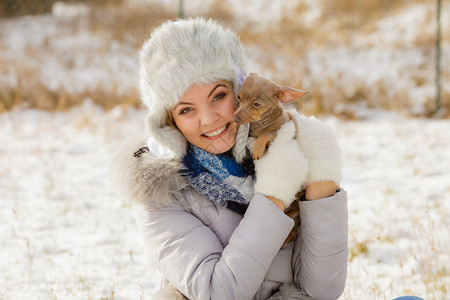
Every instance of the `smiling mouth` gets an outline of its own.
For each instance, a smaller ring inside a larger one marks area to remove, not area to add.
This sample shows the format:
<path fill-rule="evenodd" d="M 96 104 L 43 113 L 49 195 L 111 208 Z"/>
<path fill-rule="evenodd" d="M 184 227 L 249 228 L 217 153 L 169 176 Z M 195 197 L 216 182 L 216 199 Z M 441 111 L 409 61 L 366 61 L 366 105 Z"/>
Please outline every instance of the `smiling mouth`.
<path fill-rule="evenodd" d="M 215 130 L 208 132 L 202 134 L 202 136 L 208 138 L 213 138 L 211 139 L 217 138 L 223 135 L 229 127 L 230 123 L 227 123 L 227 124 Z"/>

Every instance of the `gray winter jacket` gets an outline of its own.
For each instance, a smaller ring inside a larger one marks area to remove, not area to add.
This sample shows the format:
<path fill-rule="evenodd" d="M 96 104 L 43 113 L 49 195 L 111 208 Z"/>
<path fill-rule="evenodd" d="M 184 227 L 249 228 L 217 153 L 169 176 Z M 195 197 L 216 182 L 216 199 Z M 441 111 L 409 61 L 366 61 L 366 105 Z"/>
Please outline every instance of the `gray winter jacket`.
<path fill-rule="evenodd" d="M 274 204 L 261 194 L 255 194 L 244 217 L 229 209 L 217 206 L 188 186 L 178 171 L 182 168 L 180 163 L 155 157 L 149 152 L 136 157 L 132 154 L 144 145 L 141 141 L 125 143 L 116 157 L 111 170 L 113 184 L 122 196 L 132 201 L 138 226 L 143 238 L 147 254 L 151 262 L 165 278 L 162 285 L 170 283 L 190 299 L 267 299 L 277 291 L 282 284 L 293 283 L 314 299 L 336 299 L 343 291 L 346 279 L 348 250 L 347 241 L 347 196 L 343 188 L 332 197 L 317 200 L 300 202 L 301 223 L 298 229 L 299 235 L 297 239 L 280 248 L 294 224 L 293 220 L 280 211 Z"/>

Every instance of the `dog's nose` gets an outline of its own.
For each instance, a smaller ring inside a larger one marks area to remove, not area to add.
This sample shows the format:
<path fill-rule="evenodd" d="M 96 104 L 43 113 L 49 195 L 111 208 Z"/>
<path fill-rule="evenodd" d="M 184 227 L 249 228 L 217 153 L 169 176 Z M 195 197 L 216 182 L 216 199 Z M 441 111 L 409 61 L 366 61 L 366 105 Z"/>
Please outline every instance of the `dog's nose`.
<path fill-rule="evenodd" d="M 242 120 L 241 119 L 238 115 L 234 115 L 233 117 L 233 121 L 236 123 L 238 123 Z"/>

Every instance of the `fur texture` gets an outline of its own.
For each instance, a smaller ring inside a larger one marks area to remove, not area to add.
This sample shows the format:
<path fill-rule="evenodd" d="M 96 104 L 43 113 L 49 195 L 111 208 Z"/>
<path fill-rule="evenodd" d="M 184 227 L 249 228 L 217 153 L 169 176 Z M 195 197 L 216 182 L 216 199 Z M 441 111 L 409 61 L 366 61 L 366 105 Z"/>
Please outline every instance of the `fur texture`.
<path fill-rule="evenodd" d="M 287 209 L 294 200 L 296 194 L 305 181 L 309 170 L 308 163 L 294 138 L 296 129 L 294 123 L 291 121 L 286 123 L 278 130 L 277 135 L 263 157 L 258 160 L 254 161 L 257 178 L 255 185 L 255 191 L 265 195 L 269 195 L 281 200 Z M 261 174 L 265 176 L 257 176 Z"/>
<path fill-rule="evenodd" d="M 182 188 L 186 183 L 179 171 L 184 167 L 181 163 L 167 158 L 154 157 L 150 152 L 144 153 L 138 157 L 134 157 L 134 153 L 140 148 L 146 145 L 145 139 L 139 138 L 131 138 L 126 140 L 115 155 L 111 165 L 110 173 L 110 182 L 112 186 L 119 195 L 125 199 L 138 202 L 145 202 L 151 199 L 152 203 L 159 204 L 167 204 L 170 200 L 170 194 Z"/>
<path fill-rule="evenodd" d="M 295 139 L 299 146 L 301 151 L 300 156 L 295 156 L 289 153 L 290 149 L 289 144 L 294 136 L 293 131 L 282 130 L 284 126 L 277 132 L 277 136 L 264 156 L 255 162 L 255 166 L 257 174 L 273 174 L 272 178 L 258 178 L 255 184 L 255 191 L 267 195 L 271 195 L 283 201 L 285 207 L 289 207 L 293 200 L 296 192 L 307 185 L 314 182 L 327 181 L 334 181 L 338 186 L 342 178 L 342 161 L 340 148 L 337 142 L 334 132 L 331 127 L 312 117 L 301 116 L 294 112 L 292 112 L 298 128 Z M 298 166 L 289 170 L 280 170 L 279 165 L 286 165 L 285 160 L 292 161 L 291 166 Z M 251 150 L 254 139 L 249 139 L 249 147 Z M 294 181 L 300 183 L 295 187 L 293 184 Z M 276 146 L 277 138 L 280 145 Z M 272 147 L 272 154 L 268 157 L 270 153 Z"/>
<path fill-rule="evenodd" d="M 310 171 L 306 180 L 305 185 L 315 182 L 326 181 L 334 181 L 338 186 L 342 178 L 342 160 L 340 148 L 339 146 L 333 130 L 330 126 L 312 117 L 308 117 L 295 114 L 298 127 L 297 136 L 296 138 L 302 151 L 309 163 Z"/>
<path fill-rule="evenodd" d="M 168 126 L 167 117 L 167 111 L 173 108 L 185 92 L 194 84 L 206 84 L 221 80 L 231 81 L 236 95 L 246 74 L 246 65 L 247 57 L 240 41 L 236 34 L 213 21 L 200 18 L 192 19 L 174 21 L 167 21 L 153 31 L 150 39 L 146 41 L 140 52 L 140 90 L 142 102 L 147 106 L 149 112 L 146 121 L 146 126 L 151 135 L 163 145 L 169 148 L 173 153 L 174 157 L 180 159 L 184 156 L 186 148 L 186 140 L 177 130 Z M 245 154 L 245 146 L 238 142 L 236 145 L 238 160 Z M 240 132 L 246 132 L 245 127 Z"/>

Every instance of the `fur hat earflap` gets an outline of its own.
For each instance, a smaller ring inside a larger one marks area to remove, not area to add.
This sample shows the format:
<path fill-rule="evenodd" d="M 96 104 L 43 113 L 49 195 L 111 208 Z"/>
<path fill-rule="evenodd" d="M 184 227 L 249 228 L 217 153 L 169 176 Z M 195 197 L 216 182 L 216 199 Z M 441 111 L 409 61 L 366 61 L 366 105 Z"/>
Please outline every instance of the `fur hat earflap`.
<path fill-rule="evenodd" d="M 152 32 L 150 39 L 145 42 L 140 52 L 140 86 L 141 100 L 147 107 L 149 112 L 146 121 L 147 129 L 154 139 L 170 149 L 176 159 L 184 156 L 186 147 L 186 141 L 183 135 L 176 129 L 168 126 L 168 116 L 167 112 L 175 106 L 186 91 L 193 85 L 209 84 L 219 80 L 229 81 L 233 86 L 236 96 L 246 73 L 246 65 L 247 57 L 240 41 L 236 34 L 230 30 L 223 27 L 214 21 L 200 18 L 172 21 L 166 21 Z M 241 153 L 245 149 L 240 149 L 236 152 Z M 239 132 L 246 132 L 242 128 Z"/>

